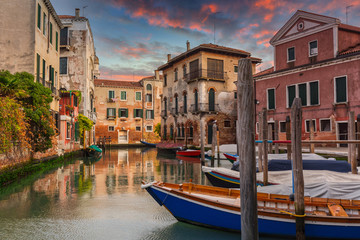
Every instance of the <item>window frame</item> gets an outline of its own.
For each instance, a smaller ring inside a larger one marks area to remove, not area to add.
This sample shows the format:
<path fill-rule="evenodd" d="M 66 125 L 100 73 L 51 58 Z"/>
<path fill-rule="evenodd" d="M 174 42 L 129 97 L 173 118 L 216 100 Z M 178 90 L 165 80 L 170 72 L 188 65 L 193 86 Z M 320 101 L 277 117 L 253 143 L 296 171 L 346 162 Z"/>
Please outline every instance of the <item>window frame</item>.
<path fill-rule="evenodd" d="M 309 57 L 313 57 L 318 55 L 318 40 L 316 39 L 317 40 L 313 40 L 308 42 L 309 50 Z M 316 54 L 311 54 L 311 43 L 314 43 L 312 42 L 316 42 L 316 50 L 317 48 Z"/>
<path fill-rule="evenodd" d="M 305 127 L 304 125 L 305 131 L 305 133 L 310 133 L 310 129 L 309 129 L 307 129 L 307 122 L 309 122 L 309 128 L 310 128 L 310 121 L 314 121 L 314 126 L 315 130 L 314 128 L 314 133 L 317 132 L 317 123 L 316 119 L 305 119 L 304 121 Z"/>
<path fill-rule="evenodd" d="M 227 119 L 225 120 L 224 121 L 224 128 L 231 128 L 231 120 Z M 229 125 L 228 127 L 225 123 L 227 123 L 228 121 Z"/>
<path fill-rule="evenodd" d="M 286 108 L 291 108 L 291 106 L 289 106 L 289 95 L 288 88 L 292 86 L 295 86 L 295 98 L 299 98 L 299 85 L 306 84 L 306 103 L 308 104 L 301 107 L 310 107 L 319 106 L 321 105 L 320 100 L 321 99 L 320 94 L 320 81 L 318 80 L 312 80 L 314 81 L 302 82 L 298 83 L 289 85 L 286 86 Z M 318 91 L 317 97 L 318 95 L 318 104 L 315 104 L 311 105 L 311 92 L 310 83 L 315 83 L 313 82 L 317 82 L 318 87 L 317 91 Z"/>
<path fill-rule="evenodd" d="M 142 101 L 142 92 L 140 91 L 136 91 L 135 94 L 135 101 Z M 140 97 L 140 99 L 137 99 L 138 93 Z"/>
<path fill-rule="evenodd" d="M 127 101 L 127 92 L 126 91 L 120 91 L 120 101 Z M 125 94 L 125 99 L 122 98 L 122 93 L 124 92 Z"/>
<path fill-rule="evenodd" d="M 146 90 L 148 91 L 152 91 L 152 86 L 149 82 L 146 86 Z M 150 90 L 149 88 L 150 85 Z"/>
<path fill-rule="evenodd" d="M 272 110 L 276 110 L 276 88 L 269 88 L 266 90 L 267 98 L 266 96 L 267 100 L 267 110 Z M 272 108 L 270 109 L 269 102 L 270 104 L 269 99 L 269 90 L 274 90 L 274 108 Z"/>
<path fill-rule="evenodd" d="M 59 64 L 60 75 L 68 75 L 68 71 L 69 73 L 68 68 L 68 57 L 60 57 Z M 61 70 L 62 69 L 61 66 L 61 59 L 66 59 L 66 73 L 62 73 Z"/>
<path fill-rule="evenodd" d="M 128 118 L 128 109 L 126 108 L 119 108 L 119 110 L 118 110 L 120 114 L 119 113 L 119 118 Z M 122 114 L 122 111 L 125 111 L 125 116 L 122 116 L 121 112 Z"/>
<path fill-rule="evenodd" d="M 71 123 L 67 122 L 66 123 L 66 139 L 71 139 Z"/>
<path fill-rule="evenodd" d="M 141 126 L 135 126 L 135 131 L 137 132 L 141 132 Z M 139 129 L 138 130 L 138 128 L 139 128 Z"/>
<path fill-rule="evenodd" d="M 145 115 L 146 120 L 153 120 L 154 118 L 154 110 L 149 109 L 151 110 L 147 109 L 146 108 Z M 150 114 L 150 118 L 148 118 L 148 114 Z"/>
<path fill-rule="evenodd" d="M 153 132 L 153 125 L 145 125 L 145 131 L 148 132 Z M 148 130 L 148 127 L 151 127 L 151 130 Z"/>
<path fill-rule="evenodd" d="M 115 90 L 108 90 L 108 95 L 109 99 L 114 98 L 115 98 Z M 112 93 L 113 97 L 110 97 L 110 92 L 114 93 L 113 94 Z"/>
<path fill-rule="evenodd" d="M 234 74 L 238 74 L 238 65 L 234 65 Z"/>
<path fill-rule="evenodd" d="M 41 30 L 41 20 L 42 8 L 40 4 L 41 3 L 38 3 L 37 10 L 37 26 L 38 30 L 42 31 Z"/>
<path fill-rule="evenodd" d="M 107 119 L 112 118 L 114 118 L 115 120 L 116 116 L 116 108 L 106 108 L 107 110 Z M 109 110 L 107 109 L 113 109 L 114 111 L 114 115 L 111 115 L 111 116 L 108 114 Z"/>
<path fill-rule="evenodd" d="M 279 132 L 282 133 L 286 133 L 286 121 L 279 121 Z M 284 123 L 285 127 L 284 125 L 285 130 L 283 131 L 281 131 L 282 127 L 281 129 L 281 124 Z"/>
<path fill-rule="evenodd" d="M 108 126 L 108 132 L 114 132 L 115 130 L 115 126 L 110 126 Z M 110 130 L 111 127 L 114 129 L 112 130 Z"/>
<path fill-rule="evenodd" d="M 142 118 L 142 109 L 136 108 L 134 108 L 134 118 L 137 119 Z M 136 114 L 137 111 L 141 112 L 139 114 L 141 116 L 137 116 L 138 114 Z"/>
<path fill-rule="evenodd" d="M 319 121 L 319 128 L 320 126 L 319 131 L 322 132 L 331 132 L 332 130 L 332 122 L 330 118 L 320 118 Z M 330 129 L 328 130 L 322 130 L 322 121 L 323 121 L 325 120 L 329 120 L 330 125 Z"/>
<path fill-rule="evenodd" d="M 287 48 L 287 63 L 296 61 L 296 57 L 295 46 L 294 46 Z M 294 49 L 294 59 L 293 60 L 289 60 L 289 49 L 293 49 L 292 48 Z"/>
<path fill-rule="evenodd" d="M 334 104 L 343 104 L 348 102 L 348 79 L 347 75 L 340 75 L 342 76 L 337 76 L 333 78 L 334 86 Z M 344 102 L 339 102 L 335 101 L 337 100 L 337 94 L 336 79 L 341 78 L 342 78 L 345 77 L 345 82 L 346 80 L 345 84 L 346 92 L 346 101 Z"/>

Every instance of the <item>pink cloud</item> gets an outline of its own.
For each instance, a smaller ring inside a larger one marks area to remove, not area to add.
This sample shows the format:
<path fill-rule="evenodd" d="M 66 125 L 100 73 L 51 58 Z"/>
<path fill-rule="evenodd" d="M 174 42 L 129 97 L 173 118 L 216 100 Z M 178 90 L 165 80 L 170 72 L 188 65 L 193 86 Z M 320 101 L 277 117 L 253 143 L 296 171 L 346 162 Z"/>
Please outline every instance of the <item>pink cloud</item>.
<path fill-rule="evenodd" d="M 112 75 L 107 72 L 103 73 L 104 72 L 101 72 L 100 79 L 109 79 L 113 80 L 130 81 L 138 81 L 148 76 L 138 75 L 130 75 L 132 74 L 125 75 L 127 74 L 121 75 Z"/>

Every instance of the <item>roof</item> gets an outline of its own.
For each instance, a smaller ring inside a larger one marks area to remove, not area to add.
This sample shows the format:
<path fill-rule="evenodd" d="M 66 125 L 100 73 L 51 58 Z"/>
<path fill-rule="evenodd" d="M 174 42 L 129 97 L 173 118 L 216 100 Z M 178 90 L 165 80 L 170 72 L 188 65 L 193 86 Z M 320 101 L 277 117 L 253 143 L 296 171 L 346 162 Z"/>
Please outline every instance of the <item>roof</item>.
<path fill-rule="evenodd" d="M 274 67 L 269 67 L 271 68 L 266 69 L 255 74 L 253 74 L 253 77 L 255 77 L 267 74 L 274 72 Z"/>
<path fill-rule="evenodd" d="M 210 44 L 202 44 L 183 53 L 173 58 L 169 61 L 158 68 L 158 70 L 162 70 L 172 66 L 175 63 L 196 53 L 200 51 L 216 52 L 224 54 L 238 55 L 244 57 L 250 57 L 251 55 L 250 53 L 239 49 L 231 48 L 214 44 L 208 43 Z M 261 59 L 255 58 L 250 58 L 255 62 L 261 62 Z"/>
<path fill-rule="evenodd" d="M 344 30 L 356 32 L 360 33 L 360 27 L 350 25 L 344 24 L 339 24 L 339 29 L 343 29 Z"/>
<path fill-rule="evenodd" d="M 64 27 L 63 26 L 60 19 L 55 10 L 53 6 L 50 1 L 51 0 L 43 0 L 45 5 L 46 5 L 49 10 L 49 11 L 53 16 L 56 22 L 60 28 L 60 29 Z"/>
<path fill-rule="evenodd" d="M 359 52 L 360 54 L 360 43 L 356 44 L 358 45 L 352 46 L 346 49 L 339 53 L 339 57 L 341 54 L 341 56 L 354 53 L 358 53 Z"/>
<path fill-rule="evenodd" d="M 137 82 L 131 81 L 125 81 L 111 80 L 99 79 L 95 79 L 94 82 L 95 86 L 99 86 L 106 87 L 104 86 L 111 87 L 123 87 L 138 88 L 142 88 L 140 81 L 135 81 Z"/>
<path fill-rule="evenodd" d="M 77 17 L 70 15 L 59 15 L 59 18 L 62 19 L 74 19 Z M 87 18 L 83 17 L 79 17 L 79 19 L 87 20 Z"/>

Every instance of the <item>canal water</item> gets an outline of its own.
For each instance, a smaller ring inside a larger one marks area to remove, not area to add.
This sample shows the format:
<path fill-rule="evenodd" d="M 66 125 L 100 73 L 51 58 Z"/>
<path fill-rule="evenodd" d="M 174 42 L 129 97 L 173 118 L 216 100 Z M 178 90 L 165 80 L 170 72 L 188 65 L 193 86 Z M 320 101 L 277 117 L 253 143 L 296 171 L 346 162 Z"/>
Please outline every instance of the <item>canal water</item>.
<path fill-rule="evenodd" d="M 240 233 L 232 233 L 200 227 L 178 222 L 164 207 L 160 207 L 145 190 L 140 189 L 142 180 L 149 181 L 157 180 L 166 182 L 179 183 L 191 180 L 195 183 L 210 185 L 201 170 L 201 165 L 199 161 L 185 161 L 158 156 L 156 149 L 138 148 L 129 149 L 113 149 L 106 151 L 102 159 L 94 163 L 87 163 L 82 159 L 75 159 L 71 163 L 40 176 L 30 177 L 8 187 L 0 189 L 0 239 L 87 239 L 142 239 L 146 240 L 177 239 L 240 239 Z M 219 165 L 230 168 L 230 162 L 222 160 Z"/>

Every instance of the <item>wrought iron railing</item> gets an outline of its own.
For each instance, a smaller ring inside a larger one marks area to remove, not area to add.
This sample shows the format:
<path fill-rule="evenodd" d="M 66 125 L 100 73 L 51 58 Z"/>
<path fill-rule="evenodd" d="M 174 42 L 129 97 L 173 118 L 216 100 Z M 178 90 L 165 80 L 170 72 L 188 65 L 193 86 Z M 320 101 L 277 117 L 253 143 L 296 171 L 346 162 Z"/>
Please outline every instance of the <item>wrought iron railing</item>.
<path fill-rule="evenodd" d="M 205 112 L 218 112 L 219 110 L 219 105 L 217 104 L 199 103 L 196 105 L 197 104 L 192 104 L 190 107 L 190 112 L 194 113 Z"/>
<path fill-rule="evenodd" d="M 185 82 L 190 82 L 195 80 L 199 78 L 204 78 L 208 79 L 224 81 L 226 78 L 227 77 L 227 73 L 223 71 L 218 71 L 207 69 L 198 69 L 200 70 L 193 71 L 189 73 L 187 73 L 184 77 Z"/>

